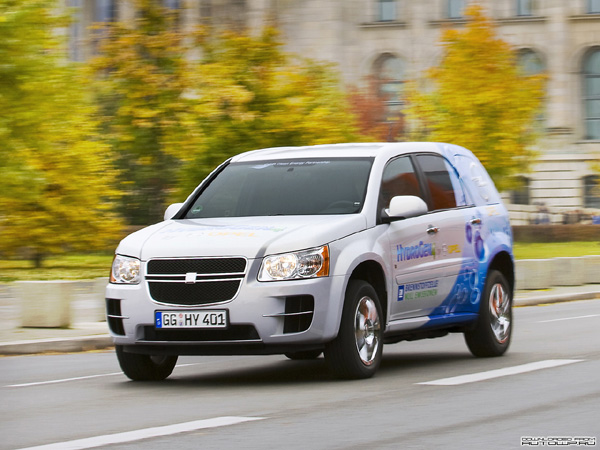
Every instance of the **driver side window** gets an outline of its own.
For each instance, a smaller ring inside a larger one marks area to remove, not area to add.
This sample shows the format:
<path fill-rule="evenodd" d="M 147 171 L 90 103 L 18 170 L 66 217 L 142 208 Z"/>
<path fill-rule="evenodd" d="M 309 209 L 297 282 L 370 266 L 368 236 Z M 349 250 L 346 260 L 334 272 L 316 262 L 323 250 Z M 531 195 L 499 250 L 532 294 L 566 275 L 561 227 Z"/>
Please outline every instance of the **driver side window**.
<path fill-rule="evenodd" d="M 419 181 L 410 157 L 406 156 L 397 158 L 388 163 L 384 170 L 383 175 L 382 183 L 380 191 L 378 209 L 380 211 L 389 206 L 391 200 L 394 196 L 405 195 L 410 195 L 419 197 L 425 200 L 420 186 Z"/>

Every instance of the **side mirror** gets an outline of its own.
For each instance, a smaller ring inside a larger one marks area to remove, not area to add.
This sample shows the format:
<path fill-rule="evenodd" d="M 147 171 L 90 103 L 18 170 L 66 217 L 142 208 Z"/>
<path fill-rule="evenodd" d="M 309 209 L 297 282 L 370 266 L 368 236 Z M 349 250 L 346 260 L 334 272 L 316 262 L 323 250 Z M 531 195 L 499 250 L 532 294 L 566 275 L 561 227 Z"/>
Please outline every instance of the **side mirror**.
<path fill-rule="evenodd" d="M 166 210 L 164 214 L 164 221 L 169 220 L 180 210 L 183 205 L 183 203 L 174 203 L 176 204 L 171 204 Z"/>
<path fill-rule="evenodd" d="M 404 219 L 419 216 L 427 213 L 428 209 L 427 204 L 420 197 L 407 195 L 408 196 L 396 196 L 391 199 L 389 207 L 385 212 L 388 216 L 383 218 L 385 222 L 391 222 L 395 220 Z"/>

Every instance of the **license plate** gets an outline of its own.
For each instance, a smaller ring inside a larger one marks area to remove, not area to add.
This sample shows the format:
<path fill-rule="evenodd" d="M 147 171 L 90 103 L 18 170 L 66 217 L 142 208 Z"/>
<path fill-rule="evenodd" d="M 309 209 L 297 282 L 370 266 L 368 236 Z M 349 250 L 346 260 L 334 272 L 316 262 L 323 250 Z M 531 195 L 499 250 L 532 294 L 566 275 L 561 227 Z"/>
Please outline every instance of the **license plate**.
<path fill-rule="evenodd" d="M 168 328 L 227 328 L 227 310 L 190 310 L 188 311 L 155 311 L 155 327 L 163 329 Z"/>

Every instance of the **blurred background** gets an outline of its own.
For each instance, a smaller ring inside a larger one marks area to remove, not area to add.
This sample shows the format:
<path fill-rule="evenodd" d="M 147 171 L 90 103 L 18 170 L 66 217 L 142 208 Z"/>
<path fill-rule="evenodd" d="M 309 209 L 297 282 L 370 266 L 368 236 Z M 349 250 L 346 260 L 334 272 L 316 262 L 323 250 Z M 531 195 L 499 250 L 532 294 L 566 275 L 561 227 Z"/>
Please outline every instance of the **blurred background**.
<path fill-rule="evenodd" d="M 228 0 L 0 0 L 0 169 L 3 181 L 0 196 L 0 260 L 27 260 L 40 268 L 56 254 L 110 253 L 127 232 L 161 220 L 168 203 L 182 201 L 213 168 L 234 154 L 262 147 L 361 141 L 397 141 L 428 140 L 450 142 L 470 148 L 485 164 L 508 204 L 517 239 L 598 242 L 600 217 L 600 0 Z M 0 281 L 14 280 L 12 263 L 4 266 Z M 549 225 L 570 226 L 557 231 Z"/>

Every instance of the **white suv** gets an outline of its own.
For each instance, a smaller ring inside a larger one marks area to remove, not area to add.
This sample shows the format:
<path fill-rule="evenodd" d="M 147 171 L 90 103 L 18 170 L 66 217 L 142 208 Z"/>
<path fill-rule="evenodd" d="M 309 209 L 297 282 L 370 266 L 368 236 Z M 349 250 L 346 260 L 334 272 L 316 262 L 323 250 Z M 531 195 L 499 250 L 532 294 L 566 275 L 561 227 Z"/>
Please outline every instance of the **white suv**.
<path fill-rule="evenodd" d="M 316 358 L 323 352 L 335 375 L 344 378 L 372 377 L 381 362 L 383 344 L 442 336 L 450 332 L 464 332 L 468 347 L 475 356 L 503 355 L 510 343 L 514 278 L 511 231 L 506 210 L 487 172 L 471 152 L 455 145 L 432 143 L 389 143 L 381 144 L 347 144 L 265 149 L 240 154 L 220 165 L 183 203 L 169 206 L 164 221 L 127 236 L 117 248 L 106 296 L 108 322 L 122 370 L 132 380 L 157 380 L 169 377 L 179 355 L 283 354 L 292 359 Z"/>

